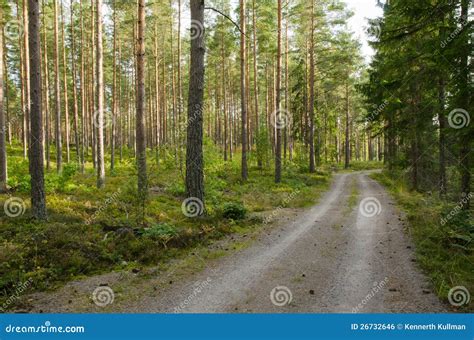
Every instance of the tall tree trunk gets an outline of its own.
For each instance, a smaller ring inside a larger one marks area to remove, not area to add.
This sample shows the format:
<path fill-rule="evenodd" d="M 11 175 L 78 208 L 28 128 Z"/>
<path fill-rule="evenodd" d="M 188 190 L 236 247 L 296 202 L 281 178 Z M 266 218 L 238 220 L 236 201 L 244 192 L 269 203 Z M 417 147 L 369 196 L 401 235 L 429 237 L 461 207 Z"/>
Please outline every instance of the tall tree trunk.
<path fill-rule="evenodd" d="M 27 0 L 23 0 L 23 25 L 24 33 L 23 31 L 24 49 L 24 55 L 25 87 L 25 99 L 26 97 L 25 105 L 25 109 L 26 135 L 27 149 L 31 143 L 30 128 L 30 116 L 29 112 L 31 103 L 30 100 L 30 90 L 31 90 L 29 78 L 30 76 L 30 58 L 28 37 L 29 33 L 29 24 L 28 13 Z"/>
<path fill-rule="evenodd" d="M 242 148 L 242 152 L 241 175 L 243 180 L 246 181 L 248 178 L 247 151 L 247 105 L 246 86 L 247 88 L 246 79 L 246 22 L 245 18 L 246 8 L 246 0 L 240 0 L 240 24 L 241 28 L 240 51 L 240 55 L 241 63 L 240 61 L 241 93 L 241 116 L 242 124 L 241 128 Z"/>
<path fill-rule="evenodd" d="M 117 110 L 117 10 L 116 5 L 117 7 L 116 1 L 114 0 L 113 5 L 113 28 L 114 32 L 113 43 L 113 87 L 112 110 L 112 123 L 111 146 L 111 171 L 113 171 L 115 167 L 115 144 L 116 132 Z"/>
<path fill-rule="evenodd" d="M 224 35 L 222 32 L 221 37 L 221 51 L 222 57 L 221 80 L 223 91 L 223 99 L 222 97 L 223 102 L 224 128 L 224 161 L 228 161 L 228 122 L 227 103 L 226 80 L 227 80 L 226 73 L 226 65 L 225 61 L 226 57 L 225 52 Z"/>
<path fill-rule="evenodd" d="M 64 100 L 64 105 L 65 127 L 65 133 L 66 155 L 66 162 L 69 163 L 70 161 L 70 133 L 69 112 L 68 87 L 67 76 L 66 48 L 65 43 L 65 31 L 64 27 L 65 25 L 65 21 L 63 13 L 63 7 L 62 0 L 60 0 L 61 29 L 62 54 L 63 68 L 63 78 Z"/>
<path fill-rule="evenodd" d="M 79 165 L 81 163 L 80 149 L 79 132 L 79 126 L 78 103 L 77 78 L 76 63 L 75 59 L 76 55 L 75 36 L 75 27 L 74 23 L 73 10 L 74 0 L 71 0 L 70 4 L 71 6 L 70 11 L 71 33 L 71 64 L 72 68 L 73 90 L 73 101 L 74 129 L 74 133 L 76 152 L 76 159 Z"/>
<path fill-rule="evenodd" d="M 309 50 L 310 58 L 309 82 L 310 84 L 309 107 L 309 146 L 310 150 L 309 157 L 309 169 L 310 173 L 314 173 L 316 171 L 315 164 L 315 159 L 314 132 L 315 128 L 314 124 L 315 116 L 314 110 L 315 92 L 315 71 L 314 48 L 314 15 L 314 0 L 311 0 L 311 23 L 310 46 L 310 52 Z"/>
<path fill-rule="evenodd" d="M 5 34 L 5 30 L 1 30 L 0 34 L 2 34 L 3 44 L 3 49 L 4 53 L 3 54 L 4 76 L 4 96 L 6 101 L 4 111 L 6 121 L 5 129 L 6 136 L 8 144 L 11 145 L 12 143 L 12 139 L 11 126 L 9 110 L 10 110 L 9 95 L 9 79 L 7 69 L 7 55 L 6 51 L 7 51 Z"/>
<path fill-rule="evenodd" d="M 60 173 L 62 172 L 62 146 L 61 123 L 61 110 L 60 87 L 59 60 L 59 33 L 58 16 L 59 18 L 58 9 L 58 0 L 54 0 L 54 40 L 55 80 L 55 134 L 56 152 L 56 156 L 57 172 Z"/>
<path fill-rule="evenodd" d="M 191 41 L 191 55 L 190 76 L 188 102 L 187 152 L 186 165 L 186 190 L 188 198 L 196 198 L 202 202 L 202 206 L 204 206 L 204 173 L 203 169 L 204 165 L 203 154 L 203 106 L 205 71 L 204 61 L 205 55 L 204 1 L 204 0 L 190 0 L 191 20 L 194 24 L 191 33 L 193 39 Z M 202 213 L 204 209 L 199 210 Z"/>
<path fill-rule="evenodd" d="M 103 53 L 102 32 L 103 28 L 102 19 L 102 0 L 96 0 L 96 93 L 97 98 L 96 103 L 97 106 L 94 121 L 97 121 L 97 187 L 102 189 L 105 185 L 105 173 L 104 150 L 104 89 L 103 58 Z"/>
<path fill-rule="evenodd" d="M 85 50 L 84 28 L 83 11 L 83 0 L 79 0 L 80 4 L 80 24 L 81 46 L 81 55 L 80 59 L 81 67 L 80 75 L 81 93 L 81 165 L 80 167 L 83 174 L 85 170 L 85 161 L 86 139 L 87 138 L 86 131 L 87 120 L 86 113 L 86 98 L 87 92 L 85 83 L 85 62 L 84 58 Z"/>
<path fill-rule="evenodd" d="M 30 109 L 31 131 L 31 143 L 29 153 L 29 168 L 31 179 L 31 198 L 32 214 L 34 218 L 42 220 L 47 218 L 44 184 L 44 168 L 43 147 L 42 140 L 43 136 L 42 127 L 42 96 L 40 37 L 39 0 L 29 0 L 29 32 L 30 68 L 30 73 L 31 105 Z"/>
<path fill-rule="evenodd" d="M 349 89 L 348 78 L 346 81 L 346 99 L 345 97 L 346 102 L 346 106 L 345 110 L 346 118 L 345 139 L 345 169 L 348 169 L 350 165 L 350 153 L 351 155 L 350 148 L 350 126 L 349 105 Z"/>
<path fill-rule="evenodd" d="M 467 200 L 467 203 L 462 206 L 464 210 L 470 210 L 471 192 L 471 177 L 470 158 L 472 138 L 472 125 L 468 125 L 460 130 L 460 160 L 461 182 L 461 197 Z M 471 51 L 471 47 L 468 34 L 464 32 L 463 42 L 460 49 L 460 79 L 459 83 L 460 91 L 459 95 L 460 101 L 460 108 L 467 110 L 472 107 L 471 104 L 471 95 L 469 81 L 469 77 L 470 71 L 468 66 L 469 58 Z M 461 22 L 469 22 L 469 0 L 461 0 Z M 469 30 L 470 25 L 464 25 L 464 30 Z"/>
<path fill-rule="evenodd" d="M 278 0 L 278 40 L 276 75 L 276 85 L 275 108 L 277 117 L 276 132 L 275 172 L 275 182 L 280 184 L 282 175 L 282 129 L 286 129 L 286 123 L 287 119 L 283 120 L 282 113 L 280 108 L 281 102 L 281 72 L 282 50 L 282 0 Z"/>
<path fill-rule="evenodd" d="M 146 101 L 145 88 L 145 0 L 139 0 L 138 5 L 138 14 L 137 21 L 138 25 L 137 30 L 137 49 L 136 53 L 137 65 L 137 87 L 136 110 L 136 139 L 137 157 L 138 179 L 138 195 L 143 208 L 147 197 L 148 187 L 147 173 L 146 152 L 145 125 L 145 105 Z"/>
<path fill-rule="evenodd" d="M 5 118 L 4 101 L 4 78 L 3 61 L 4 57 L 3 46 L 4 46 L 3 41 L 3 12 L 0 12 L 0 193 L 3 193 L 7 191 L 7 165 L 6 142 L 6 136 L 7 130 Z"/>
<path fill-rule="evenodd" d="M 257 47 L 257 35 L 256 0 L 252 0 L 252 5 L 253 30 L 253 62 L 254 84 L 254 99 L 255 121 L 255 134 L 258 141 L 260 137 L 259 104 L 259 93 L 258 84 L 259 78 L 258 74 Z M 256 149 L 257 147 L 257 163 L 259 169 L 263 168 L 263 160 L 259 148 L 259 142 L 257 142 Z"/>
<path fill-rule="evenodd" d="M 287 0 L 285 5 L 287 13 L 285 19 L 285 114 L 290 115 L 289 110 L 289 7 L 290 5 L 289 0 Z M 288 150 L 290 162 L 292 159 L 292 151 L 291 134 L 292 126 L 291 126 L 293 119 L 289 116 L 287 118 L 287 123 L 285 127 L 284 142 L 284 158 L 286 161 L 287 155 Z"/>
<path fill-rule="evenodd" d="M 445 85 L 444 80 L 441 76 L 438 81 L 438 87 L 439 113 L 438 117 L 439 123 L 439 164 L 439 193 L 441 197 L 445 197 L 447 192 L 447 186 L 446 163 L 446 118 L 444 114 L 445 106 Z"/>
<path fill-rule="evenodd" d="M 45 4 L 45 0 L 42 1 L 43 17 L 42 16 L 43 22 L 44 55 L 43 59 L 44 63 L 44 73 L 45 105 L 45 130 L 44 135 L 45 135 L 46 161 L 46 166 L 47 170 L 50 170 L 50 140 L 51 142 L 50 124 L 51 118 L 50 111 L 49 72 L 48 54 L 47 33 L 45 22 L 46 22 L 46 17 L 44 9 Z"/>
<path fill-rule="evenodd" d="M 27 58 L 25 55 L 25 49 L 26 49 L 24 41 L 21 34 L 18 37 L 19 50 L 20 74 L 20 82 L 21 88 L 20 92 L 21 96 L 21 112 L 23 116 L 22 136 L 23 156 L 26 160 L 27 156 L 27 152 L 28 144 L 27 140 L 29 135 L 28 133 L 27 114 L 27 103 L 29 99 L 26 95 L 26 89 L 30 82 L 26 79 L 28 76 L 25 71 L 25 58 Z M 20 31 L 23 24 L 19 5 L 19 0 L 17 0 L 16 5 L 18 28 Z M 26 38 L 25 35 L 23 37 Z M 26 15 L 26 13 L 23 14 Z"/>

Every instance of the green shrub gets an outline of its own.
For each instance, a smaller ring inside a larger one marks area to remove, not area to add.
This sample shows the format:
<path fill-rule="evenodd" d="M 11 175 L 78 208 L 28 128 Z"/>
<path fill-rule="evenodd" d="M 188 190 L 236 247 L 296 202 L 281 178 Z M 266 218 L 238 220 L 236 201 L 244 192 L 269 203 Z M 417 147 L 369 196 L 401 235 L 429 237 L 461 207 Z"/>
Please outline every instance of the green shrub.
<path fill-rule="evenodd" d="M 241 220 L 245 219 L 247 212 L 246 208 L 240 203 L 236 203 L 230 202 L 232 203 L 228 203 L 224 204 L 223 211 L 223 217 L 227 219 L 234 220 Z"/>
<path fill-rule="evenodd" d="M 164 223 L 159 223 L 147 229 L 143 232 L 143 237 L 149 238 L 158 241 L 166 241 L 178 235 L 178 232 L 174 226 L 170 224 Z"/>

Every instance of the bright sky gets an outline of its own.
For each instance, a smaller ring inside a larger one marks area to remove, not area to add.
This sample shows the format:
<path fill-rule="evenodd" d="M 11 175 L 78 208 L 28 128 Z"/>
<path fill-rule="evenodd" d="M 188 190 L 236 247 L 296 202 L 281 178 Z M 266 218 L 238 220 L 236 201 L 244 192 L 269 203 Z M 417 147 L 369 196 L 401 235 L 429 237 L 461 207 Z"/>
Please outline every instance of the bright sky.
<path fill-rule="evenodd" d="M 370 61 L 370 60 L 374 53 L 373 49 L 369 46 L 368 42 L 369 38 L 367 34 L 368 23 L 367 19 L 371 19 L 381 17 L 383 13 L 383 10 L 377 6 L 377 0 L 344 0 L 347 4 L 350 9 L 354 12 L 354 15 L 351 19 L 349 23 L 351 30 L 355 33 L 355 37 L 358 38 L 362 45 L 362 52 L 365 57 L 366 61 Z"/>

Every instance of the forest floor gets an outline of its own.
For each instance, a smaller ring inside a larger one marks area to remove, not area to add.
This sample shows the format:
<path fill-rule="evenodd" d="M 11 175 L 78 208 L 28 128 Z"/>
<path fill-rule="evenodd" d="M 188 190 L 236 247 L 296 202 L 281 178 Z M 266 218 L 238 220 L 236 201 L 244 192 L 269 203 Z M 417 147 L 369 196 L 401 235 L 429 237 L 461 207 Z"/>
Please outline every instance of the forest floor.
<path fill-rule="evenodd" d="M 264 223 L 263 228 L 244 234 L 230 236 L 213 244 L 211 249 L 197 248 L 186 257 L 176 261 L 165 271 L 152 268 L 134 272 L 116 272 L 72 282 L 55 292 L 31 294 L 27 298 L 32 312 L 206 312 L 233 312 L 254 313 L 261 312 L 290 313 L 297 312 L 404 312 L 446 312 L 451 309 L 437 297 L 434 286 L 421 271 L 406 219 L 386 189 L 371 178 L 371 172 L 337 173 L 330 188 L 313 207 L 306 209 L 280 209 L 269 223 Z M 104 308 L 92 303 L 91 292 L 98 287 L 107 287 L 113 290 L 114 301 L 109 298 Z M 230 251 L 224 256 L 209 256 L 225 248 Z"/>

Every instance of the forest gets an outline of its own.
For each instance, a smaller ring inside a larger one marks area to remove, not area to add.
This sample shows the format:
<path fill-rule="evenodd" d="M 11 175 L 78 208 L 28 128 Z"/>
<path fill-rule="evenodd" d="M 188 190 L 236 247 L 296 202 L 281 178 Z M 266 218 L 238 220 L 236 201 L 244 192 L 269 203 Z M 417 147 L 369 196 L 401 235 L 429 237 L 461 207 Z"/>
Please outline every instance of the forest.
<path fill-rule="evenodd" d="M 281 250 L 279 237 L 291 250 L 297 237 L 303 243 L 287 267 L 304 268 L 303 273 L 285 275 L 268 289 L 258 286 L 265 298 L 280 281 L 293 286 L 288 305 L 305 291 L 323 302 L 327 296 L 289 276 L 308 276 L 312 266 L 306 256 L 347 267 L 354 279 L 340 290 L 364 297 L 377 280 L 386 294 L 400 293 L 398 308 L 383 299 L 384 311 L 473 311 L 470 292 L 474 293 L 474 221 L 472 217 L 472 77 L 472 3 L 468 0 L 406 0 L 374 1 L 382 16 L 368 20 L 366 29 L 374 56 L 364 55 L 361 39 L 348 25 L 355 12 L 342 0 L 0 0 L 0 311 L 105 311 L 127 308 L 133 299 L 151 300 L 147 294 L 185 292 L 183 287 L 169 288 L 217 263 L 224 269 L 226 258 L 260 248 L 264 255 L 242 262 L 242 277 L 255 276 L 244 267 L 273 268 L 259 263 Z M 241 311 L 267 311 L 263 303 L 221 303 L 210 311 L 231 307 Z M 183 311 L 212 293 L 204 293 L 175 308 Z M 353 258 L 374 256 L 384 265 L 377 269 L 371 261 L 349 262 Z M 85 282 L 76 293 L 64 298 L 64 290 L 75 282 Z M 421 289 L 414 301 L 405 285 L 413 281 Z M 379 246 L 393 240 L 401 244 L 387 246 L 394 254 L 380 255 Z M 370 284 L 353 272 L 354 267 L 373 274 Z M 97 289 L 107 287 L 107 304 L 97 296 Z M 397 282 L 398 269 L 408 276 L 407 283 Z M 131 277 L 110 279 L 110 273 L 129 273 Z M 175 306 L 155 305 L 148 310 L 163 311 Z M 337 242 L 345 243 L 345 251 L 333 253 Z M 326 232 L 311 231 L 309 219 Z M 306 306 L 296 311 L 325 310 Z M 215 291 L 224 291 L 224 283 L 218 282 Z M 334 282 L 344 281 L 334 272 Z M 268 244 L 259 247 L 265 234 Z M 281 306 L 272 299 L 271 309 Z M 237 271 L 225 276 L 228 281 Z"/>

